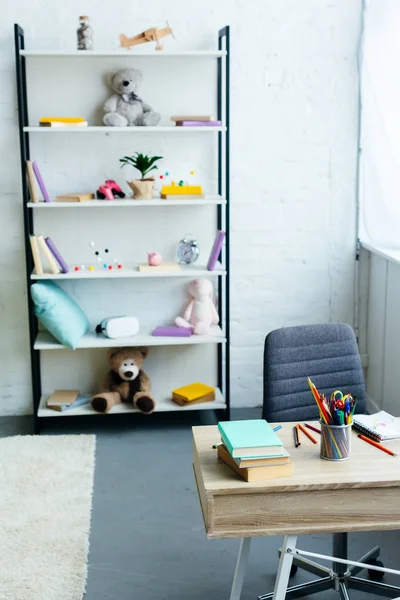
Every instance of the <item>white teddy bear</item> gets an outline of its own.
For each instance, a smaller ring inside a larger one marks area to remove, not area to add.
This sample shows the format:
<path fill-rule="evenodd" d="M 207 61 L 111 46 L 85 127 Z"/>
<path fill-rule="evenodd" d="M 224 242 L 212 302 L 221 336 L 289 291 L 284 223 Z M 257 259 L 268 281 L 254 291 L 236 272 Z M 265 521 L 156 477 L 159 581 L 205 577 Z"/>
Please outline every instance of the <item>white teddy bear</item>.
<path fill-rule="evenodd" d="M 104 125 L 117 127 L 126 126 L 154 126 L 158 124 L 161 118 L 160 114 L 153 111 L 151 107 L 145 103 L 137 94 L 138 89 L 142 80 L 142 74 L 140 70 L 134 69 L 125 69 L 115 73 L 110 76 L 110 85 L 116 93 L 107 100 L 104 105 L 105 114 L 103 118 Z"/>

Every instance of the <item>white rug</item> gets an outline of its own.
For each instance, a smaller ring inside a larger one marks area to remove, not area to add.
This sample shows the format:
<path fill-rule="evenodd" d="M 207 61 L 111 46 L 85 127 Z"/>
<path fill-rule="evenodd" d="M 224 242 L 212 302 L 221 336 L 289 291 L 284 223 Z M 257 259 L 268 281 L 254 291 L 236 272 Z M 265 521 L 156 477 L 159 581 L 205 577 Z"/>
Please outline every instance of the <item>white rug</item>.
<path fill-rule="evenodd" d="M 0 439 L 0 600 L 81 600 L 86 587 L 89 538 L 94 472 L 96 438 L 92 435 L 67 435 L 61 436 L 20 436 Z"/>

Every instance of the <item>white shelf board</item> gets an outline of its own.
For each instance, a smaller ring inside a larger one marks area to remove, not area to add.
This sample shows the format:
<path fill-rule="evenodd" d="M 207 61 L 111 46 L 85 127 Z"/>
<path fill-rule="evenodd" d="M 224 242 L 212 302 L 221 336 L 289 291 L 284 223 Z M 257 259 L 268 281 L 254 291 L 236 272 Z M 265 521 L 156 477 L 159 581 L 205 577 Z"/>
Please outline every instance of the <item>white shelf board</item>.
<path fill-rule="evenodd" d="M 171 412 L 169 411 L 184 412 L 194 410 L 213 410 L 226 408 L 226 403 L 220 390 L 216 388 L 215 401 L 186 406 L 180 406 L 174 403 L 167 394 L 164 398 L 160 399 L 156 398 L 156 408 L 154 412 Z M 102 416 L 102 414 L 95 411 L 91 408 L 90 404 L 79 407 L 62 412 L 60 412 L 47 408 L 46 404 L 48 396 L 44 395 L 41 399 L 38 411 L 38 417 L 62 417 L 85 416 Z M 109 415 L 136 413 L 140 412 L 130 404 L 126 403 L 122 403 L 112 409 Z"/>
<path fill-rule="evenodd" d="M 84 202 L 56 202 L 55 198 L 48 202 L 27 203 L 29 208 L 39 209 L 68 208 L 66 209 L 83 208 L 111 208 L 120 207 L 127 208 L 148 207 L 183 206 L 214 205 L 226 204 L 226 199 L 218 195 L 208 195 L 203 198 L 193 199 L 164 199 L 156 198 L 149 200 L 135 200 L 130 198 L 114 200 L 110 201 L 106 200 L 91 200 Z"/>
<path fill-rule="evenodd" d="M 113 50 L 95 50 L 89 51 L 67 50 L 20 50 L 20 55 L 28 57 L 77 57 L 81 58 L 102 57 L 123 57 L 136 59 L 141 57 L 166 58 L 216 58 L 226 56 L 226 51 L 222 50 L 203 50 L 171 51 L 163 51 L 149 50 L 143 51 L 127 50 L 119 48 Z"/>
<path fill-rule="evenodd" d="M 99 334 L 92 332 L 85 334 L 81 339 L 78 345 L 77 349 L 90 348 L 103 348 L 133 346 L 155 346 L 190 345 L 225 343 L 226 339 L 220 327 L 218 326 L 213 326 L 211 335 L 193 335 L 189 337 L 160 337 L 151 335 L 151 329 L 147 334 L 141 333 L 134 336 L 111 339 Z M 60 343 L 47 331 L 39 331 L 34 344 L 34 350 L 62 350 L 68 348 Z"/>
<path fill-rule="evenodd" d="M 222 269 L 222 265 L 218 262 L 214 271 L 210 271 L 203 265 L 189 265 L 191 266 L 182 265 L 180 270 L 174 271 L 139 271 L 132 267 L 128 268 L 110 270 L 98 267 L 93 271 L 83 270 L 85 271 L 74 271 L 73 269 L 67 273 L 54 274 L 50 273 L 46 273 L 38 276 L 35 272 L 31 274 L 31 280 L 74 280 L 83 279 L 87 280 L 94 279 L 135 278 L 183 277 L 195 277 L 222 276 L 226 275 L 226 271 Z"/>
<path fill-rule="evenodd" d="M 396 264 L 400 264 L 400 250 L 393 249 L 380 246 L 367 241 L 360 240 L 361 246 L 372 253 L 376 254 L 378 256 Z"/>
<path fill-rule="evenodd" d="M 75 134 L 104 133 L 122 133 L 127 134 L 138 133 L 136 134 L 145 133 L 185 133 L 196 132 L 209 133 L 226 131 L 226 127 L 222 126 L 193 126 L 185 127 L 172 125 L 170 126 L 134 126 L 120 127 L 98 126 L 76 127 L 48 127 L 32 126 L 24 127 L 23 132 L 47 134 L 60 134 L 71 133 Z"/>

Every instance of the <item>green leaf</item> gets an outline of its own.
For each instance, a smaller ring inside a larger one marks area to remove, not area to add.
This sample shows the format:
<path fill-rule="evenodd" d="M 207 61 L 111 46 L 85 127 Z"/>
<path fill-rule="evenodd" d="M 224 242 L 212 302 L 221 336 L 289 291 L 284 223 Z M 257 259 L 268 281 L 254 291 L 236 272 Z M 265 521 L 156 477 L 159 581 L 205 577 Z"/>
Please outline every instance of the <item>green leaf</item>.
<path fill-rule="evenodd" d="M 153 170 L 157 170 L 159 168 L 156 166 L 152 166 L 154 167 L 151 167 L 148 169 L 146 171 L 143 175 L 143 177 L 145 176 Z"/>
<path fill-rule="evenodd" d="M 137 152 L 131 157 L 126 156 L 120 159 L 119 159 L 123 166 L 130 165 L 137 169 L 141 174 L 143 179 L 145 178 L 146 174 L 153 170 L 158 168 L 155 164 L 157 161 L 162 159 L 164 157 L 158 156 L 150 156 Z"/>

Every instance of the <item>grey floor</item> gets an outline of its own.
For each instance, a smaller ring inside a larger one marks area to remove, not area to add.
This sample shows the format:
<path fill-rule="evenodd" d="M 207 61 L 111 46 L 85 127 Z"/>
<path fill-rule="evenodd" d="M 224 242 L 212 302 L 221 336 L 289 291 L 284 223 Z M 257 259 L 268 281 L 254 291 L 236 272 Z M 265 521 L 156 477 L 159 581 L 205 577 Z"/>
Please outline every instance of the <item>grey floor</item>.
<path fill-rule="evenodd" d="M 178 422 L 176 413 L 128 426 L 69 429 L 71 433 L 88 432 L 97 433 L 96 470 L 90 546 L 88 587 L 85 600 L 228 600 L 239 542 L 235 540 L 206 540 L 192 470 L 191 425 L 210 424 L 216 423 L 213 412 L 204 411 L 199 418 L 186 413 Z M 277 550 L 281 538 L 255 539 L 252 544 L 243 592 L 242 600 L 252 600 L 272 589 L 277 566 Z M 382 545 L 382 558 L 386 566 L 399 569 L 400 549 L 398 532 L 351 534 L 350 539 L 350 554 L 355 559 L 371 546 L 378 544 Z M 32 433 L 32 423 L 30 417 L 0 418 L 0 436 Z M 330 554 L 330 536 L 301 536 L 301 548 Z M 232 418 L 258 418 L 259 410 L 235 410 Z M 313 595 L 324 600 L 340 599 L 334 591 Z M 352 592 L 350 597 L 354 600 L 379 597 Z M 386 582 L 400 586 L 400 578 L 387 576 Z M 300 573 L 292 580 L 298 584 L 309 577 Z M 55 429 L 43 429 L 42 435 L 61 433 Z"/>

